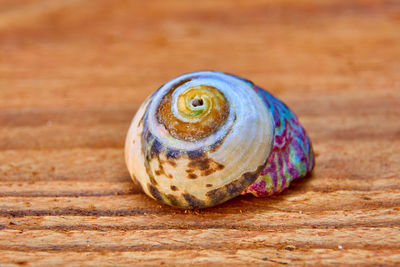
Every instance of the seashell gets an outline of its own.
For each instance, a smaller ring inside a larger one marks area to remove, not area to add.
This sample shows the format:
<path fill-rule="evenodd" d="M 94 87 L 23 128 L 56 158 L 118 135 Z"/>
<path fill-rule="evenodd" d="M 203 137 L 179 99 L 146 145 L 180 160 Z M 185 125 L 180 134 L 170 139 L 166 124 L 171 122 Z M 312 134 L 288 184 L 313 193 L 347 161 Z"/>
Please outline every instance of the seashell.
<path fill-rule="evenodd" d="M 126 138 L 125 151 L 126 164 L 132 177 L 142 188 L 147 195 L 168 205 L 186 209 L 210 207 L 224 202 L 241 194 L 252 194 L 258 197 L 268 196 L 285 190 L 293 180 L 305 176 L 312 171 L 314 164 L 314 155 L 310 141 L 295 115 L 280 100 L 243 78 L 225 73 L 209 71 L 200 71 L 179 76 L 163 85 L 141 105 L 132 122 Z"/>

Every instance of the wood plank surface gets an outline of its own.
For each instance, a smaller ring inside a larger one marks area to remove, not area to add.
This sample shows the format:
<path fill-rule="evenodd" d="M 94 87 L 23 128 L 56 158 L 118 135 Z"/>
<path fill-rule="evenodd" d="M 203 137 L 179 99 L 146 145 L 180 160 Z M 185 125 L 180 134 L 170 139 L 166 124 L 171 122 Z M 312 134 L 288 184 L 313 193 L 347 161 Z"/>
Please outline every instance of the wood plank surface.
<path fill-rule="evenodd" d="M 396 0 L 347 0 L 207 1 L 49 0 L 0 0 L 0 266 L 36 266 L 87 265 L 91 266 L 142 265 L 332 265 L 400 266 L 400 2 Z M 316 155 L 316 168 L 311 176 L 296 182 L 283 194 L 264 199 L 242 196 L 216 207 L 200 210 L 181 210 L 166 206 L 148 198 L 131 181 L 124 162 L 123 149 L 125 135 L 131 120 L 141 102 L 163 83 L 182 73 L 205 69 L 224 71 L 248 78 L 283 100 L 298 116 L 312 140 Z"/>

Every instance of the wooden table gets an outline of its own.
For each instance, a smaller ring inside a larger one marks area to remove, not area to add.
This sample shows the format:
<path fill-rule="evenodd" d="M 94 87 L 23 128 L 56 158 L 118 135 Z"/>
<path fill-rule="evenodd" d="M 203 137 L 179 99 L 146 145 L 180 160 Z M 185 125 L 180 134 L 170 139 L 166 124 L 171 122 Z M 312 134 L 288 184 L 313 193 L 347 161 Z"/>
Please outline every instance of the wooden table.
<path fill-rule="evenodd" d="M 345 264 L 400 265 L 400 2 L 395 0 L 383 1 L 316 0 L 240 1 L 145 1 L 1 0 L 0 5 L 0 265 L 7 264 L 44 266 L 68 264 L 107 265 L 138 264 L 244 264 L 305 264 L 330 265 Z M 313 175 L 296 183 L 287 191 L 276 197 L 257 199 L 250 196 L 240 197 L 214 208 L 192 211 L 179 210 L 155 202 L 135 188 L 125 167 L 123 152 L 124 138 L 131 119 L 141 102 L 161 84 L 182 73 L 204 69 L 220 70 L 244 76 L 278 96 L 296 112 L 311 137 L 317 157 Z"/>

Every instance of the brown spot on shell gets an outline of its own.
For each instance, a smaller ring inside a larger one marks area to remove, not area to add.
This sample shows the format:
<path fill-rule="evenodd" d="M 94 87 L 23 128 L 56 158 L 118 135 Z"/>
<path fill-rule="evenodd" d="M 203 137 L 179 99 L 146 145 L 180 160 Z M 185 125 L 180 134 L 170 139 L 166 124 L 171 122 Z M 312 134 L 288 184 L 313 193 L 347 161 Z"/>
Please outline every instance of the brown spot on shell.
<path fill-rule="evenodd" d="M 158 154 L 153 153 L 151 150 L 153 147 L 153 146 L 150 147 L 150 151 L 146 145 L 151 136 L 151 134 L 148 130 L 147 132 L 142 132 L 141 136 L 142 146 L 141 153 L 143 154 L 144 158 L 144 163 L 146 170 L 146 172 L 148 176 L 150 181 L 153 185 L 157 185 L 157 182 L 154 177 L 151 169 L 149 164 L 152 156 L 157 156 L 158 158 Z"/>
<path fill-rule="evenodd" d="M 198 158 L 191 158 L 189 163 L 187 165 L 189 169 L 186 170 L 187 173 L 191 173 L 198 172 L 200 176 L 208 176 L 215 172 L 224 168 L 224 165 L 215 161 L 211 158 L 207 157 L 206 153 L 204 155 Z"/>
<path fill-rule="evenodd" d="M 148 184 L 148 188 L 151 195 L 156 199 L 163 202 L 163 198 L 161 194 L 157 188 L 155 186 Z"/>
<path fill-rule="evenodd" d="M 188 167 L 195 168 L 201 170 L 206 170 L 210 168 L 210 159 L 208 158 L 203 157 L 200 159 L 196 160 L 192 160 L 188 165 Z"/>
<path fill-rule="evenodd" d="M 172 160 L 168 160 L 167 163 L 172 166 L 175 167 L 177 166 L 177 163 L 176 162 Z"/>
<path fill-rule="evenodd" d="M 189 208 L 201 208 L 206 206 L 206 204 L 205 202 L 198 199 L 194 196 L 190 194 L 183 194 L 184 199 L 187 201 L 188 207 Z"/>
<path fill-rule="evenodd" d="M 192 179 L 196 179 L 198 176 L 196 174 L 190 173 L 192 174 L 188 174 L 188 178 Z"/>
<path fill-rule="evenodd" d="M 206 184 L 206 187 L 212 187 L 214 185 L 210 184 Z"/>
<path fill-rule="evenodd" d="M 157 185 L 158 183 L 157 182 L 152 175 L 149 175 L 149 179 L 150 181 L 153 185 Z"/>
<path fill-rule="evenodd" d="M 170 186 L 171 190 L 176 191 L 179 189 L 174 185 L 172 185 Z"/>
<path fill-rule="evenodd" d="M 165 196 L 168 201 L 169 201 L 170 205 L 177 207 L 181 207 L 182 206 L 180 202 L 175 196 L 171 194 L 168 194 Z"/>
<path fill-rule="evenodd" d="M 214 171 L 210 169 L 206 170 L 203 174 L 205 175 L 203 176 L 207 176 L 213 173 Z"/>
<path fill-rule="evenodd" d="M 151 158 L 155 158 L 157 160 L 158 164 L 158 170 L 155 170 L 154 173 L 158 176 L 163 175 L 171 179 L 174 177 L 170 174 L 167 174 L 163 166 L 164 163 L 167 162 L 169 163 L 172 160 L 165 161 L 161 160 L 160 155 L 161 151 L 163 151 L 163 145 L 159 142 L 156 140 L 155 139 L 151 148 Z M 155 147 L 157 149 L 152 149 Z M 173 163 L 176 165 L 176 164 L 174 161 Z M 154 144 L 157 143 L 157 145 Z"/>
<path fill-rule="evenodd" d="M 225 185 L 219 188 L 210 191 L 205 195 L 210 199 L 211 206 L 219 204 L 228 200 L 238 195 L 255 181 L 261 172 L 265 169 L 268 159 L 261 165 L 253 172 L 247 172 L 243 174 L 240 178 Z"/>

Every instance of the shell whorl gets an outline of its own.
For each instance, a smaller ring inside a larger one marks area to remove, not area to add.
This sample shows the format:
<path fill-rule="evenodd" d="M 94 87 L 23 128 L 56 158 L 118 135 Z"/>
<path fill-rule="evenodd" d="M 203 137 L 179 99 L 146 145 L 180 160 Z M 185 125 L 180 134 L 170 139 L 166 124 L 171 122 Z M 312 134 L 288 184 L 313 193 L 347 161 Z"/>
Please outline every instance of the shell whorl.
<path fill-rule="evenodd" d="M 174 138 L 189 141 L 194 141 L 208 136 L 220 128 L 226 121 L 229 114 L 229 104 L 226 98 L 219 90 L 214 87 L 205 85 L 199 85 L 179 90 L 171 89 L 162 99 L 157 111 L 157 116 L 158 120 L 169 132 Z"/>
<path fill-rule="evenodd" d="M 273 136 L 273 117 L 263 101 L 253 89 L 253 84 L 248 81 L 232 75 L 216 72 L 203 71 L 182 75 L 166 83 L 142 104 L 131 125 L 126 141 L 125 152 L 128 169 L 148 195 L 167 204 L 183 208 L 198 208 L 211 206 L 221 203 L 238 195 L 254 182 L 265 167 L 272 148 Z"/>

